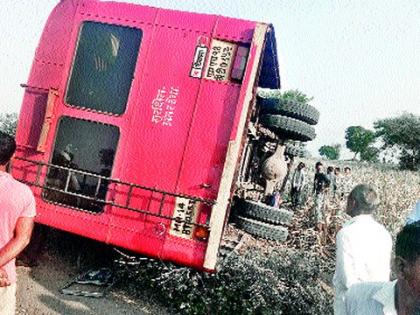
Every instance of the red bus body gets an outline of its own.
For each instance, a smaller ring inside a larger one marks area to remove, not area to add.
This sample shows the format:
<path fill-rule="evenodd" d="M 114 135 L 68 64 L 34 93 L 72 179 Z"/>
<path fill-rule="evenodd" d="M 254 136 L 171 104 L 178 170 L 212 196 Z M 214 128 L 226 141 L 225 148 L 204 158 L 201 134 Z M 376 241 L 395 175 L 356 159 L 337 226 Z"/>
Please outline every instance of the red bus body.
<path fill-rule="evenodd" d="M 90 0 L 64 0 L 57 5 L 48 19 L 38 46 L 25 90 L 16 136 L 18 148 L 11 172 L 16 178 L 31 185 L 37 200 L 37 222 L 153 257 L 208 271 L 215 270 L 217 252 L 227 215 L 249 120 L 254 107 L 254 96 L 257 85 L 278 89 L 280 85 L 273 28 L 269 25 L 231 18 L 161 9 L 131 4 Z M 117 70 L 132 66 L 132 74 Z M 122 76 L 130 85 L 117 83 Z M 100 100 L 93 98 L 102 91 Z M 95 75 L 83 78 L 90 71 Z M 116 84 L 109 84 L 110 77 Z"/>

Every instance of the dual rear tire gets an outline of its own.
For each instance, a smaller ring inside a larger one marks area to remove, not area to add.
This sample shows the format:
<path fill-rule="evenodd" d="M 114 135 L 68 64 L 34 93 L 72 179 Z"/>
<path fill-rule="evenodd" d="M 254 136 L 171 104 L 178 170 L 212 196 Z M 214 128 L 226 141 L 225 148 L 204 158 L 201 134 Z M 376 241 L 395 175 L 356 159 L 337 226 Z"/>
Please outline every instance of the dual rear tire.
<path fill-rule="evenodd" d="M 235 204 L 234 210 L 236 214 L 235 219 L 238 228 L 243 229 L 244 231 L 257 237 L 280 242 L 284 242 L 288 236 L 288 230 L 287 225 L 289 225 L 293 217 L 293 213 L 291 211 L 281 208 L 272 207 L 262 203 L 250 200 L 240 199 Z"/>
<path fill-rule="evenodd" d="M 317 124 L 319 119 L 319 111 L 311 105 L 295 100 L 284 100 L 280 91 L 278 90 L 272 90 L 262 89 L 258 91 L 257 102 L 260 108 L 260 121 L 262 125 L 275 133 L 279 138 L 304 142 L 313 140 L 316 136 L 314 127 L 312 126 Z"/>

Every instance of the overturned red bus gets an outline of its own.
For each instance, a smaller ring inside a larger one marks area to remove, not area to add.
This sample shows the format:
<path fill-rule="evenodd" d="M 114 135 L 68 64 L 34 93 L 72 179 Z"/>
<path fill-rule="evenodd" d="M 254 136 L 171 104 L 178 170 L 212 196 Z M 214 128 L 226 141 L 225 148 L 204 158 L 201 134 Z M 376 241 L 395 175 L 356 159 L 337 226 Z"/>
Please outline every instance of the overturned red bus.
<path fill-rule="evenodd" d="M 37 222 L 153 257 L 209 271 L 215 270 L 219 246 L 239 171 L 251 117 L 255 111 L 255 94 L 257 86 L 280 89 L 274 30 L 271 25 L 218 16 L 189 13 L 130 4 L 92 0 L 61 0 L 50 15 L 37 48 L 28 81 L 22 85 L 25 90 L 16 137 L 18 148 L 12 169 L 15 177 L 31 186 L 36 197 L 38 210 Z"/>

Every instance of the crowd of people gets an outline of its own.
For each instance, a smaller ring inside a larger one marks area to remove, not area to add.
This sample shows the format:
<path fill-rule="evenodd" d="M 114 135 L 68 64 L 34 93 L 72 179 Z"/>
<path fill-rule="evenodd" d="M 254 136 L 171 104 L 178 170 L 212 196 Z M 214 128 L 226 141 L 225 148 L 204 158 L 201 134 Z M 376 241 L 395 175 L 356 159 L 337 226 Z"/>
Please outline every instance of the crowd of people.
<path fill-rule="evenodd" d="M 326 229 L 326 207 L 330 204 L 337 204 L 335 215 L 340 215 L 340 212 L 354 184 L 352 177 L 350 166 L 345 166 L 343 174 L 340 167 L 328 166 L 325 173 L 323 163 L 318 161 L 315 165 L 315 171 L 312 188 L 313 198 L 314 201 L 312 210 L 312 214 L 317 230 L 321 231 Z M 291 180 L 290 198 L 294 209 L 306 206 L 303 196 L 308 184 L 308 175 L 306 170 L 306 166 L 304 162 L 300 162 L 294 171 Z"/>

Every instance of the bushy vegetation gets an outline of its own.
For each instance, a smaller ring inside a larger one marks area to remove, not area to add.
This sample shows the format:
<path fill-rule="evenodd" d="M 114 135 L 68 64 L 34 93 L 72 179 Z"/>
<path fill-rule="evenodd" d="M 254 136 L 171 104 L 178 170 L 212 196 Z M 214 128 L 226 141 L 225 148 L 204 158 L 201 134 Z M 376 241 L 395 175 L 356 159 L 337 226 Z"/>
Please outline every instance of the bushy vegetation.
<path fill-rule="evenodd" d="M 0 114 L 0 130 L 10 135 L 14 136 L 16 132 L 17 122 L 17 113 L 4 113 Z"/>
<path fill-rule="evenodd" d="M 348 149 L 354 153 L 354 159 L 359 155 L 362 161 L 364 156 L 365 151 L 370 150 L 371 146 L 375 141 L 375 134 L 373 131 L 366 129 L 361 126 L 351 126 L 346 129 L 345 134 L 346 145 Z"/>
<path fill-rule="evenodd" d="M 389 118 L 376 121 L 374 125 L 376 132 L 376 136 L 380 138 L 384 144 L 384 148 L 396 148 L 400 150 L 400 167 L 403 169 L 416 170 L 420 170 L 420 116 L 412 114 L 406 113 L 398 117 Z"/>
<path fill-rule="evenodd" d="M 354 153 L 354 160 L 358 156 L 361 161 L 374 162 L 378 162 L 381 154 L 384 160 L 387 153 L 393 152 L 391 160 L 398 159 L 400 168 L 415 171 L 420 169 L 420 116 L 409 113 L 405 113 L 399 116 L 378 120 L 374 122 L 374 130 L 366 129 L 360 126 L 351 126 L 347 128 L 345 133 L 346 147 Z M 328 146 L 322 146 L 320 149 L 320 155 L 328 158 L 324 147 Z M 394 155 L 395 151 L 398 154 Z"/>
<path fill-rule="evenodd" d="M 332 294 L 328 286 L 321 279 L 323 273 L 328 274 L 330 266 L 317 256 L 311 253 L 284 248 L 265 253 L 256 248 L 249 248 L 243 255 L 233 252 L 222 261 L 219 272 L 212 274 L 202 273 L 186 268 L 174 266 L 151 260 L 146 260 L 134 271 L 130 268 L 122 272 L 125 279 L 130 279 L 133 290 L 141 286 L 141 290 L 149 290 L 154 298 L 177 313 L 188 314 L 328 314 L 332 313 L 331 304 Z"/>
<path fill-rule="evenodd" d="M 319 154 L 323 157 L 330 160 L 336 160 L 340 158 L 341 146 L 340 144 L 335 144 L 333 145 L 325 145 L 321 146 L 319 150 Z"/>
<path fill-rule="evenodd" d="M 310 183 L 306 188 L 307 205 L 295 214 L 294 221 L 289 229 L 290 236 L 286 244 L 278 244 L 262 240 L 250 239 L 240 253 L 233 252 L 222 260 L 219 272 L 215 274 L 202 273 L 186 268 L 147 259 L 137 267 L 131 267 L 121 270 L 122 286 L 140 294 L 148 293 L 153 299 L 169 308 L 173 313 L 186 314 L 332 314 L 333 291 L 331 283 L 335 261 L 335 234 L 346 219 L 345 215 L 336 215 L 338 209 L 345 207 L 343 202 L 329 202 L 327 206 L 329 230 L 327 235 L 321 235 L 315 231 L 311 218 L 312 201 Z M 401 227 L 408 212 L 420 195 L 420 175 L 414 172 L 400 171 L 382 166 L 378 167 L 354 163 L 336 162 L 337 166 L 351 165 L 354 185 L 367 182 L 379 192 L 381 202 L 375 217 L 389 229 L 394 236 Z M 314 160 L 306 160 L 309 169 L 309 182 L 312 178 Z"/>

